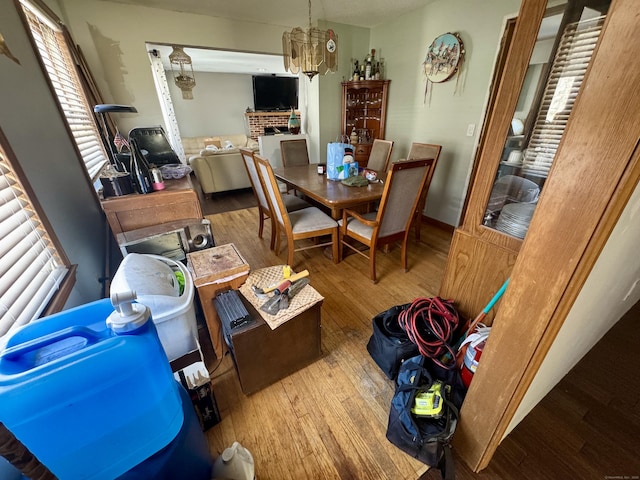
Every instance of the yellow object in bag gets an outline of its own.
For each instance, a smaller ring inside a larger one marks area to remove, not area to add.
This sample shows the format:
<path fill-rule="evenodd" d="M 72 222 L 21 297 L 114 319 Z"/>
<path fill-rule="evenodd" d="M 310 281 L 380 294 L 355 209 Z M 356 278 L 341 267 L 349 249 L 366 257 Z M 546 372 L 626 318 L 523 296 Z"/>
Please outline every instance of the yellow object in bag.
<path fill-rule="evenodd" d="M 414 415 L 422 417 L 439 418 L 443 412 L 444 401 L 442 393 L 443 384 L 439 381 L 435 381 L 427 391 L 420 391 L 415 395 L 414 406 L 411 411 Z"/>

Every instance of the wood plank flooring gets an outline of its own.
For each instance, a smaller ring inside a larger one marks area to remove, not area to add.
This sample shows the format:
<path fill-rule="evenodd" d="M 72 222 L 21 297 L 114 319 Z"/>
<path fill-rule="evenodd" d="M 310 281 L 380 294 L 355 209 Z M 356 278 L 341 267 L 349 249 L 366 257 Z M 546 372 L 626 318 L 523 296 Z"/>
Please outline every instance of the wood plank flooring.
<path fill-rule="evenodd" d="M 211 366 L 214 390 L 223 421 L 207 432 L 211 452 L 216 457 L 236 440 L 253 452 L 258 480 L 311 479 L 394 479 L 440 478 L 436 472 L 427 472 L 427 467 L 400 451 L 386 440 L 385 433 L 393 383 L 384 376 L 367 353 L 366 344 L 371 333 L 371 317 L 389 307 L 423 296 L 435 296 L 439 289 L 452 234 L 430 225 L 423 225 L 421 243 L 409 242 L 409 273 L 401 271 L 399 247 L 378 255 L 379 283 L 374 285 L 369 281 L 367 260 L 359 255 L 351 255 L 335 266 L 318 248 L 296 253 L 294 270 L 309 269 L 311 283 L 325 298 L 322 309 L 322 359 L 249 397 L 242 394 L 232 360 L 228 355 Z M 461 462 L 457 462 L 457 479 L 602 479 L 625 474 L 631 479 L 640 474 L 640 428 L 640 386 L 637 363 L 632 357 L 639 340 L 637 327 L 640 309 L 637 305 L 532 412 L 502 443 L 488 468 L 479 474 L 472 473 Z M 207 216 L 211 221 L 217 245 L 234 242 L 253 269 L 285 263 L 286 252 L 277 257 L 269 248 L 269 226 L 261 241 L 257 236 L 257 208 L 249 208 Z"/>

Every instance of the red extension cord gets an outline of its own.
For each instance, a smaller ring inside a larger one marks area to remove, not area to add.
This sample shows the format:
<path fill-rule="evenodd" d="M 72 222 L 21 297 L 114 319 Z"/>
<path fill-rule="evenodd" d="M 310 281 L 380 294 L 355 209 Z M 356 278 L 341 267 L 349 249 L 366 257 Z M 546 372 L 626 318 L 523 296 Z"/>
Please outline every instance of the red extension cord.
<path fill-rule="evenodd" d="M 400 325 L 407 334 L 410 340 L 417 345 L 421 355 L 430 358 L 437 364 L 446 369 L 453 369 L 456 365 L 456 354 L 451 346 L 452 340 L 459 323 L 459 316 L 451 300 L 444 300 L 438 297 L 432 298 L 418 298 L 399 314 L 398 321 Z M 448 358 L 454 360 L 446 364 L 441 361 L 442 357 L 449 352 Z"/>

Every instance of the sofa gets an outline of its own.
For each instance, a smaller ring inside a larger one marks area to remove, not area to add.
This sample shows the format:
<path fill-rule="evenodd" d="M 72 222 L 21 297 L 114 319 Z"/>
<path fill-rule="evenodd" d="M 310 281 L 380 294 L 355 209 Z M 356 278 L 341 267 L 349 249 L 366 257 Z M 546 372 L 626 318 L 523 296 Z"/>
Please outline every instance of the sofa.
<path fill-rule="evenodd" d="M 258 143 L 244 134 L 231 135 L 190 137 L 183 137 L 182 142 L 186 157 L 205 195 L 214 193 L 251 187 L 239 148 L 246 148 L 258 150 Z"/>

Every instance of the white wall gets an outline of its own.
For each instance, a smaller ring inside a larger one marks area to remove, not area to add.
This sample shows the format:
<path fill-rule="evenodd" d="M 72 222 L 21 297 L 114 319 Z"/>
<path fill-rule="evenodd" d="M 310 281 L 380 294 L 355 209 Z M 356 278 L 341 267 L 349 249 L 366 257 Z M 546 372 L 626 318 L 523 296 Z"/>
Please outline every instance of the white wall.
<path fill-rule="evenodd" d="M 425 214 L 449 225 L 458 226 L 486 102 L 504 17 L 518 12 L 520 0 L 491 0 L 480 2 L 473 0 L 438 0 L 420 9 L 373 29 L 371 35 L 371 48 L 376 48 L 376 55 L 385 58 L 387 78 L 391 78 L 386 138 L 395 142 L 391 161 L 406 157 L 412 142 L 435 143 L 443 146 L 438 165 L 431 184 Z M 466 54 L 459 77 L 443 83 L 429 85 L 430 91 L 425 97 L 426 78 L 422 66 L 427 48 L 436 37 L 447 32 L 457 32 L 462 39 Z M 474 136 L 466 136 L 468 124 L 475 124 Z"/>
<path fill-rule="evenodd" d="M 169 43 L 264 53 L 282 53 L 282 32 L 293 27 L 288 26 L 243 22 L 227 19 L 96 0 L 59 0 L 63 7 L 66 22 L 70 29 L 75 42 L 79 44 L 106 102 L 136 105 L 139 115 L 119 115 L 117 121 L 123 131 L 139 126 L 160 125 L 164 124 L 153 81 L 145 43 Z"/>
<path fill-rule="evenodd" d="M 19 66 L 4 56 L 0 56 L 0 125 L 43 210 L 71 263 L 78 265 L 77 280 L 66 307 L 75 306 L 101 298 L 102 286 L 99 281 L 103 274 L 106 228 L 103 214 L 96 196 L 86 178 L 83 167 L 65 127 L 65 123 L 39 64 L 13 0 L 0 0 L 0 31 L 13 54 L 21 61 Z"/>
<path fill-rule="evenodd" d="M 252 76 L 244 74 L 232 74 L 195 72 L 196 84 L 193 90 L 194 100 L 183 100 L 181 90 L 174 84 L 171 70 L 166 73 L 173 105 L 181 136 L 185 137 L 206 136 L 249 133 L 245 115 L 246 107 L 253 108 Z"/>
<path fill-rule="evenodd" d="M 640 255 L 638 255 L 638 238 L 640 238 L 640 186 L 637 186 L 580 293 L 576 301 L 507 429 L 506 436 L 531 410 L 578 362 L 631 307 L 640 300 Z"/>
<path fill-rule="evenodd" d="M 338 36 L 339 53 L 338 58 L 338 69 L 336 73 L 323 76 L 319 78 L 319 110 L 318 114 L 319 128 L 319 158 L 326 162 L 327 142 L 335 142 L 341 131 L 341 111 L 342 89 L 341 83 L 349 78 L 351 73 L 351 58 L 364 58 L 370 48 L 370 30 L 365 28 L 336 23 L 322 22 L 319 26 L 324 29 L 333 29 Z"/>

